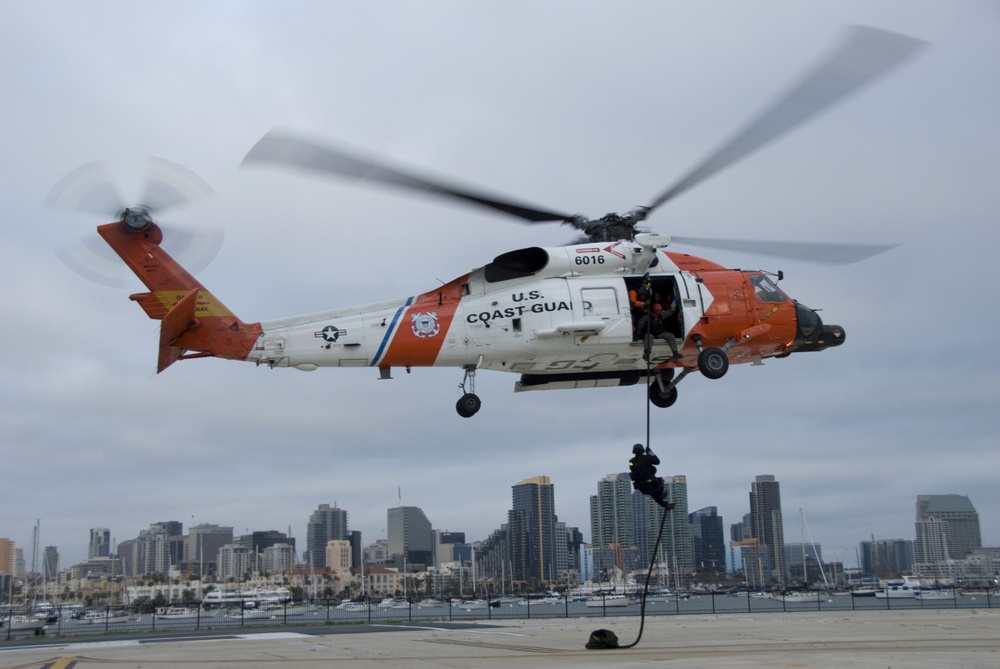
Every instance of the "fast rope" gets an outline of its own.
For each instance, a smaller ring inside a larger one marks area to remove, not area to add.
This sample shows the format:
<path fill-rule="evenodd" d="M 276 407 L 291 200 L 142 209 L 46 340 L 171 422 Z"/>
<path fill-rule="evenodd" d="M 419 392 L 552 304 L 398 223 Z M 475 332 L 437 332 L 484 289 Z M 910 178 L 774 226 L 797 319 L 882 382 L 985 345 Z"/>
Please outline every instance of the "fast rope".
<path fill-rule="evenodd" d="M 647 594 L 667 518 L 669 512 L 664 508 L 656 541 L 650 558 L 650 562 L 641 596 L 640 607 L 640 625 L 637 637 L 632 643 L 619 646 L 617 636 L 609 630 L 601 629 L 595 630 L 591 635 L 586 645 L 587 649 L 628 649 L 636 646 L 642 638 L 644 627 Z M 644 310 L 646 331 L 643 335 L 643 342 L 644 358 L 646 362 L 647 399 L 646 404 L 646 448 L 650 448 L 651 436 L 651 403 L 648 398 L 651 383 L 656 382 L 652 375 L 652 340 L 650 336 L 651 320 L 651 303 L 652 293 L 648 272 L 643 278 L 643 286 L 648 297 L 644 302 Z"/>

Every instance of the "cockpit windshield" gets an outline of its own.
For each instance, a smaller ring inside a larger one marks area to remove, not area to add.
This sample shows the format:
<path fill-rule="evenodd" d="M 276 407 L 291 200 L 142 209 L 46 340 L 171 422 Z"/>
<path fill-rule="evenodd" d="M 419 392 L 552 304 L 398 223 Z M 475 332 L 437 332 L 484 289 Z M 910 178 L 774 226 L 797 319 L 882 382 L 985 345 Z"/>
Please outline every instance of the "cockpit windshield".
<path fill-rule="evenodd" d="M 749 280 L 754 287 L 757 301 L 766 303 L 782 303 L 788 300 L 787 296 L 765 275 L 761 273 L 757 273 L 748 275 Z"/>

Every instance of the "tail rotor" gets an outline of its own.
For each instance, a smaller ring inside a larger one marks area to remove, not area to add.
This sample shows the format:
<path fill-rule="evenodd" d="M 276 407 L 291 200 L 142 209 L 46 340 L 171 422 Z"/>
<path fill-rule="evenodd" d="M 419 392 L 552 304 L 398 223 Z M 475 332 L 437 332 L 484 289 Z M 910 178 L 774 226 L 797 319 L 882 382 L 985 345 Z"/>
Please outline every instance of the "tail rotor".
<path fill-rule="evenodd" d="M 101 161 L 87 163 L 72 171 L 56 183 L 45 202 L 46 207 L 80 214 L 101 216 L 105 222 L 116 219 L 129 229 L 139 231 L 154 221 L 164 232 L 163 246 L 193 273 L 199 272 L 210 264 L 220 250 L 224 237 L 222 230 L 191 230 L 163 224 L 156 220 L 162 214 L 210 199 L 215 194 L 207 182 L 189 169 L 166 159 L 149 156 L 141 198 L 138 203 L 130 204 L 122 197 L 109 168 Z M 116 288 L 127 287 L 128 270 L 96 234 L 92 233 L 77 241 L 61 245 L 55 249 L 56 256 L 75 273 L 93 282 Z"/>

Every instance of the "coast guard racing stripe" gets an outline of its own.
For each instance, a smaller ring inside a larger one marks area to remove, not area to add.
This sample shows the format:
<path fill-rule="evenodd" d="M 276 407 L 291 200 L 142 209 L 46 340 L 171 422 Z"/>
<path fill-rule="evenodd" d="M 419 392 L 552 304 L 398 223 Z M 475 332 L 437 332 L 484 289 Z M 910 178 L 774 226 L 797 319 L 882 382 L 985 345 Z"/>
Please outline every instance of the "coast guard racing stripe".
<path fill-rule="evenodd" d="M 461 299 L 469 275 L 464 275 L 436 290 L 419 295 L 403 308 L 403 313 L 397 315 L 398 323 L 394 323 L 395 332 L 383 357 L 379 351 L 374 364 L 380 367 L 403 366 L 432 366 L 436 360 Z"/>

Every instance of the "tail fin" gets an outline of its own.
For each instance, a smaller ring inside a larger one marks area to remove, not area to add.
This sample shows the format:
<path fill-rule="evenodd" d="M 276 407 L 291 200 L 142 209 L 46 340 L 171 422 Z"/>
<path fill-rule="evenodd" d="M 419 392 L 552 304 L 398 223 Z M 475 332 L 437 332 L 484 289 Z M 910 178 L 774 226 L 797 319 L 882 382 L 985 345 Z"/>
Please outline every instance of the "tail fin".
<path fill-rule="evenodd" d="M 159 246 L 163 232 L 151 221 L 139 230 L 126 223 L 124 216 L 122 221 L 99 226 L 97 231 L 151 292 L 130 295 L 130 299 L 138 303 L 151 319 L 161 320 L 160 345 L 157 373 L 161 372 L 178 360 L 199 357 L 216 357 L 245 360 L 251 352 L 261 330 L 260 323 L 247 324 L 239 319 Z"/>

